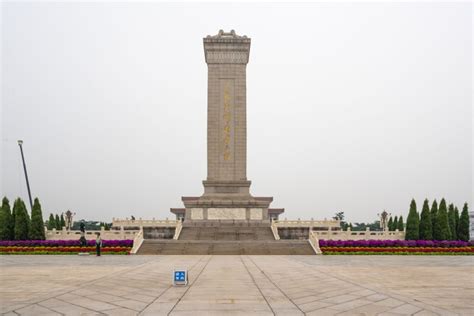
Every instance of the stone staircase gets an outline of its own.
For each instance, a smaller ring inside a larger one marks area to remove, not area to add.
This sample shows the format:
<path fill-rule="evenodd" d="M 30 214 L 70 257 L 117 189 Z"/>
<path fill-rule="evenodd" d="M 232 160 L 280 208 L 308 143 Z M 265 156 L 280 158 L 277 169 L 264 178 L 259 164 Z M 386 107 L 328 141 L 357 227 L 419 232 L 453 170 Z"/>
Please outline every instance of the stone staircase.
<path fill-rule="evenodd" d="M 244 241 L 267 240 L 274 240 L 274 237 L 270 227 L 240 227 L 238 226 L 234 227 L 230 226 L 212 227 L 183 227 L 178 240 L 191 240 L 224 241 Z"/>
<path fill-rule="evenodd" d="M 271 229 L 269 221 L 203 221 L 185 221 L 178 240 L 149 239 L 145 239 L 137 254 L 183 255 L 298 255 L 314 255 L 315 253 L 308 240 L 276 240 Z"/>
<path fill-rule="evenodd" d="M 136 254 L 151 255 L 315 255 L 314 251 L 307 240 L 251 241 L 227 241 L 175 240 L 145 240 Z"/>

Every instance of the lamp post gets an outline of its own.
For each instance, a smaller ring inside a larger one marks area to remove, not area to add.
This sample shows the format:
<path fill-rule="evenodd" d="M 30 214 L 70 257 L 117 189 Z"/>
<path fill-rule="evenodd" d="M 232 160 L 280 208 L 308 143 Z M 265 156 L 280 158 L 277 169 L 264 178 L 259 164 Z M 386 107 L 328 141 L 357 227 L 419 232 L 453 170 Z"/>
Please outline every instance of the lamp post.
<path fill-rule="evenodd" d="M 27 173 L 26 165 L 22 146 L 23 142 L 22 140 L 18 140 L 18 145 L 19 145 L 22 158 L 23 165 L 24 171 L 25 176 L 26 180 L 27 187 L 29 199 L 31 209 L 32 211 L 33 205 L 31 195 L 30 187 L 29 185 L 29 181 Z"/>

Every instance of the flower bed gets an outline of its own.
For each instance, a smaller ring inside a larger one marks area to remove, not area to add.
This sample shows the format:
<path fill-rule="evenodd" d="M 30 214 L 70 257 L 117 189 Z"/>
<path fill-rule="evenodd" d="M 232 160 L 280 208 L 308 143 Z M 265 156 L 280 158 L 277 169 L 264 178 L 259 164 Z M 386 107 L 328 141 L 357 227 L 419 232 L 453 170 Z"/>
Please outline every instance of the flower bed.
<path fill-rule="evenodd" d="M 27 240 L 25 241 L 0 241 L 0 255 L 25 254 L 76 254 L 85 252 L 94 253 L 96 252 L 95 244 L 95 240 L 91 240 L 87 241 L 87 246 L 83 247 L 80 246 L 80 242 L 76 240 Z M 133 244 L 133 240 L 103 240 L 103 246 L 101 249 L 101 253 L 106 254 L 129 254 Z"/>
<path fill-rule="evenodd" d="M 319 245 L 322 252 L 327 255 L 339 255 L 343 254 L 356 255 L 474 255 L 474 243 L 461 241 L 432 241 L 418 240 L 414 241 L 396 240 L 358 240 L 354 241 L 350 240 L 346 241 L 336 240 L 320 240 Z"/>

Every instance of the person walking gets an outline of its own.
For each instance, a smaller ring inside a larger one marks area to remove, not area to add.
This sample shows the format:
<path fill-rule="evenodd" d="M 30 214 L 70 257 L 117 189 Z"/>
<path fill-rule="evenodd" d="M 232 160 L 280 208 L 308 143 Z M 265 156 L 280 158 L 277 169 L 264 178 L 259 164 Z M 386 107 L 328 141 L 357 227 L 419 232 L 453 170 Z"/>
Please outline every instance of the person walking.
<path fill-rule="evenodd" d="M 99 256 L 101 255 L 102 240 L 100 236 L 100 233 L 97 233 L 96 244 L 96 255 Z"/>

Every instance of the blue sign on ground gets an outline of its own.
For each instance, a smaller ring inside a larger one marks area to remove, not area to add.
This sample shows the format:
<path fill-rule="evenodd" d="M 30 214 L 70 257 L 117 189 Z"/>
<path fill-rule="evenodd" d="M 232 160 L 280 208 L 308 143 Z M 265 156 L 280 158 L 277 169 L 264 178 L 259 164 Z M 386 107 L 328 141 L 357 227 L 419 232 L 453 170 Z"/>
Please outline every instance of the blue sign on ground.
<path fill-rule="evenodd" d="M 183 269 L 178 269 L 180 270 L 174 270 L 173 280 L 173 284 L 176 285 L 187 285 L 188 281 L 187 270 Z"/>

